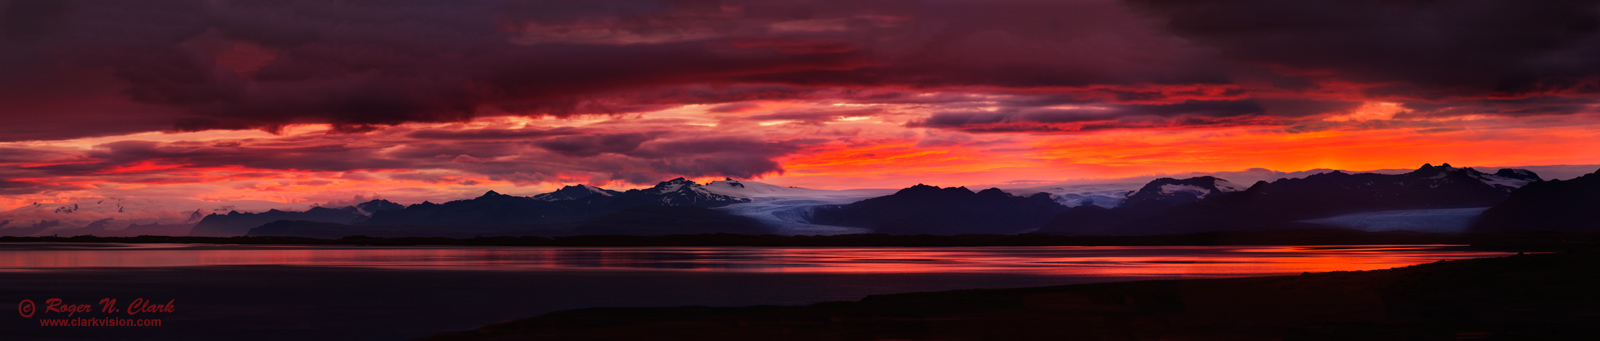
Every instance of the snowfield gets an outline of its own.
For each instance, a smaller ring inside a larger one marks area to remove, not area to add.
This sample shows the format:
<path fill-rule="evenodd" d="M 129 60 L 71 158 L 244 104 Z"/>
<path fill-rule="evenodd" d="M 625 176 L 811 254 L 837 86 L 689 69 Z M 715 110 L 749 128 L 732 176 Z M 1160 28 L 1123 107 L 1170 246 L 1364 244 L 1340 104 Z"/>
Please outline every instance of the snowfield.
<path fill-rule="evenodd" d="M 1070 184 L 1008 189 L 1002 189 L 1011 194 L 1021 196 L 1030 196 L 1037 193 L 1047 193 L 1055 201 L 1067 207 L 1090 205 L 1112 208 L 1122 203 L 1128 195 L 1136 191 L 1143 186 L 1145 182 L 1129 182 L 1121 183 Z"/>

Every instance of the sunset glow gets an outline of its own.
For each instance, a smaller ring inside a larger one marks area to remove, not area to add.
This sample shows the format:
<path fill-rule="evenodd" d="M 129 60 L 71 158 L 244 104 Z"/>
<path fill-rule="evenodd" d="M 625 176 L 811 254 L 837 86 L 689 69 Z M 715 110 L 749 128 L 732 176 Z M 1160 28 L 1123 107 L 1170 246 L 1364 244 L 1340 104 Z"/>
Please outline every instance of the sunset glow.
<path fill-rule="evenodd" d="M 1370 4 L 1374 20 L 1349 19 L 1328 25 L 1379 25 L 1318 44 L 1287 43 L 1221 22 L 1203 7 L 1099 1 L 958 3 L 908 8 L 890 5 L 794 4 L 745 3 L 708 6 L 673 3 L 622 11 L 604 6 L 555 12 L 533 5 L 343 7 L 311 4 L 260 7 L 226 3 L 148 9 L 168 16 L 139 17 L 111 7 L 44 13 L 38 27 L 8 35 L 25 49 L 6 49 L 0 75 L 0 209 L 89 198 L 143 196 L 213 201 L 260 200 L 288 203 L 336 203 L 360 195 L 409 203 L 469 198 L 490 190 L 528 196 L 572 184 L 631 189 L 678 177 L 707 181 L 728 177 L 818 189 L 899 188 L 922 182 L 946 186 L 1097 179 L 1265 168 L 1279 171 L 1396 169 L 1443 162 L 1479 167 L 1600 164 L 1600 110 L 1596 110 L 1594 58 L 1578 58 L 1589 38 L 1548 34 L 1509 18 L 1496 24 L 1525 31 L 1461 42 L 1397 42 L 1388 37 L 1468 26 L 1416 27 L 1384 22 L 1382 13 L 1409 10 Z M 1319 11 L 1309 7 L 1260 17 L 1315 17 Z M 111 52 L 135 50 L 151 52 L 141 58 L 113 59 Z M 1548 8 L 1538 21 L 1566 20 L 1561 8 Z M 1310 29 L 1280 28 L 1286 37 L 1324 34 Z M 156 18 L 193 16 L 225 19 L 183 22 Z"/>

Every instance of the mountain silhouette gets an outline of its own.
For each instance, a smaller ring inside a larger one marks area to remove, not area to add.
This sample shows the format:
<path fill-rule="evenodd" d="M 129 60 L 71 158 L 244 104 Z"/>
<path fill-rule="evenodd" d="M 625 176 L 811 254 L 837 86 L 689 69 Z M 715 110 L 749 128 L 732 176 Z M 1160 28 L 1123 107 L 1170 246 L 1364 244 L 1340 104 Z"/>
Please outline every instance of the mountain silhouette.
<path fill-rule="evenodd" d="M 243 236 L 251 229 L 273 221 L 288 220 L 339 223 L 356 223 L 369 218 L 365 212 L 376 213 L 399 209 L 401 205 L 382 199 L 378 199 L 351 206 L 336 208 L 314 207 L 302 212 L 273 210 L 257 213 L 243 213 L 231 210 L 228 214 L 210 214 L 201 219 L 188 235 L 194 236 Z"/>
<path fill-rule="evenodd" d="M 1506 200 L 1484 211 L 1470 229 L 1477 232 L 1523 230 L 1587 230 L 1600 229 L 1600 171 L 1569 180 L 1554 180 L 1529 184 L 1511 193 Z"/>
<path fill-rule="evenodd" d="M 1244 190 L 1245 188 L 1222 179 L 1210 176 L 1202 176 L 1184 179 L 1162 178 L 1151 181 L 1130 195 L 1118 205 L 1122 207 L 1126 207 L 1138 210 L 1154 210 L 1199 201 L 1205 198 Z"/>
<path fill-rule="evenodd" d="M 1161 208 L 1153 208 L 1127 205 L 1108 210 L 1077 206 L 1053 218 L 1040 232 L 1085 235 L 1130 235 L 1184 233 L 1206 231 L 1251 230 L 1305 226 L 1297 221 L 1354 213 L 1393 210 L 1488 207 L 1506 200 L 1511 189 L 1540 179 L 1527 170 L 1502 170 L 1492 175 L 1471 169 L 1429 165 L 1405 174 L 1346 173 L 1338 171 L 1313 175 L 1298 179 L 1281 179 L 1270 183 L 1262 181 L 1243 191 L 1212 195 L 1198 201 Z"/>
<path fill-rule="evenodd" d="M 680 206 L 706 208 L 725 206 L 750 200 L 707 192 L 700 184 L 681 178 L 658 183 L 655 187 L 617 192 L 586 186 L 569 186 L 554 192 L 528 197 L 505 195 L 491 190 L 477 198 L 436 204 L 428 202 L 412 205 L 401 210 L 382 212 L 373 215 L 363 225 L 380 226 L 487 226 L 520 225 L 574 222 L 596 218 L 631 208 L 645 206 Z"/>
<path fill-rule="evenodd" d="M 376 212 L 370 218 L 348 221 L 289 219 L 267 221 L 257 224 L 260 228 L 248 231 L 251 236 L 295 236 L 327 238 L 359 234 L 377 236 L 448 236 L 511 235 L 625 234 L 650 235 L 693 233 L 733 233 L 762 234 L 768 231 L 756 220 L 708 209 L 751 200 L 709 192 L 702 186 L 684 178 L 675 178 L 648 188 L 620 192 L 582 185 L 568 186 L 556 191 L 528 197 L 502 194 L 491 190 L 476 198 L 439 203 L 424 202 L 399 209 Z"/>
<path fill-rule="evenodd" d="M 533 196 L 534 199 L 549 201 L 554 201 L 580 199 L 588 197 L 592 195 L 613 196 L 621 192 L 618 192 L 580 184 L 576 185 L 566 186 L 553 192 L 541 194 Z"/>
<path fill-rule="evenodd" d="M 812 213 L 811 222 L 817 224 L 869 228 L 879 233 L 894 234 L 928 234 L 941 235 L 985 233 L 998 234 L 1020 233 L 1033 230 L 1066 208 L 1050 198 L 1048 194 L 1041 193 L 1026 197 L 1015 196 L 993 188 L 974 193 L 964 187 L 943 188 L 919 184 L 886 196 L 868 199 L 850 204 L 817 207 Z"/>

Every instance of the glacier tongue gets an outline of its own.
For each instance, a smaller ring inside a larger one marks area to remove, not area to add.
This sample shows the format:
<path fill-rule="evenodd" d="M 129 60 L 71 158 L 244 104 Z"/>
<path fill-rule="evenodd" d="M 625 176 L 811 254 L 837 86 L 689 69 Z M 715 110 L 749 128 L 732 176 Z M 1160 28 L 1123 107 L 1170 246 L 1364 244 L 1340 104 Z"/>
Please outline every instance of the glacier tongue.
<path fill-rule="evenodd" d="M 716 209 L 732 214 L 753 218 L 776 229 L 773 233 L 787 235 L 822 235 L 860 233 L 869 233 L 870 229 L 814 224 L 809 223 L 811 212 L 814 207 L 824 205 L 842 205 L 874 197 L 892 194 L 894 189 L 824 190 L 779 186 L 760 182 L 728 179 L 709 183 L 697 188 L 708 193 L 738 198 L 748 198 L 750 202 L 733 204 Z"/>
<path fill-rule="evenodd" d="M 863 233 L 870 233 L 871 229 L 838 226 L 813 224 L 809 223 L 812 210 L 815 206 L 848 204 L 857 200 L 832 200 L 798 199 L 764 197 L 755 199 L 751 202 L 735 204 L 719 208 L 728 213 L 752 218 L 770 226 L 775 229 L 774 233 L 782 235 L 825 235 Z"/>
<path fill-rule="evenodd" d="M 1472 208 L 1404 210 L 1365 212 L 1302 221 L 1302 222 L 1368 231 L 1406 231 L 1444 233 L 1464 232 L 1476 216 L 1488 208 L 1485 207 Z"/>

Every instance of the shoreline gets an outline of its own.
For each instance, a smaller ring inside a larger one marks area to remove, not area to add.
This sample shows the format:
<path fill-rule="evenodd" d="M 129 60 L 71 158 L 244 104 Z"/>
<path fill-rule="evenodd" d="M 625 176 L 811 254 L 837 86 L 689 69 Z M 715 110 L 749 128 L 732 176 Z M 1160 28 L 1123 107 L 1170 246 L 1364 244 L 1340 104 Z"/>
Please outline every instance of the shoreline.
<path fill-rule="evenodd" d="M 708 340 L 773 339 L 1207 339 L 1375 339 L 1546 338 L 1594 335 L 1600 327 L 1591 323 L 1600 313 L 1600 293 L 1591 289 L 1600 284 L 1600 251 L 1591 246 L 1564 252 L 1435 262 L 1383 270 L 1322 272 L 1292 276 L 1134 281 L 1007 289 L 982 289 L 876 295 L 856 301 L 826 302 L 800 306 L 621 308 L 592 308 L 561 311 L 425 338 L 432 340 L 569 339 L 685 339 Z"/>

